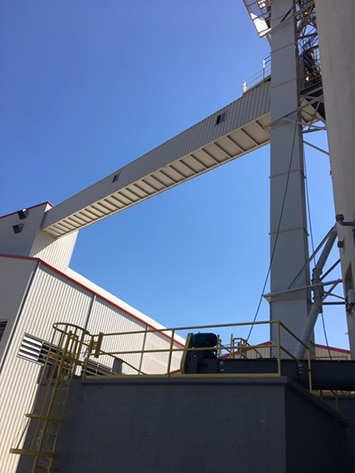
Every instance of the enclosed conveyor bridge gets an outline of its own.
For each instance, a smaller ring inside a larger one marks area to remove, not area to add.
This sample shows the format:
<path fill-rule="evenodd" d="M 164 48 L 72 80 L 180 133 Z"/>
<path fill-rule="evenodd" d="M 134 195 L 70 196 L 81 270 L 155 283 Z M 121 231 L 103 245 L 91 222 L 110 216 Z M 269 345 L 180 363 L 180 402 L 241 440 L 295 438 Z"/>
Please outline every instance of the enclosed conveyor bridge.
<path fill-rule="evenodd" d="M 266 78 L 262 82 L 246 92 L 242 97 L 173 138 L 93 185 L 64 201 L 47 212 L 41 228 L 56 237 L 61 236 L 82 228 L 193 178 L 269 143 L 270 139 L 270 79 Z M 300 115 L 303 125 L 310 124 L 323 118 L 318 111 L 319 99 L 308 94 L 303 96 L 300 106 Z"/>

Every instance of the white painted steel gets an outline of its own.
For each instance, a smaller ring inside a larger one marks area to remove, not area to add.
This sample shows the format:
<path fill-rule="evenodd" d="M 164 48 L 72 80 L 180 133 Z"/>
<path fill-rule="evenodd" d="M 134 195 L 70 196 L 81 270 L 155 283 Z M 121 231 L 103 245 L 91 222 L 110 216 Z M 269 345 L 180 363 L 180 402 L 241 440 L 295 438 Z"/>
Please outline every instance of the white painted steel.
<path fill-rule="evenodd" d="M 0 257 L 0 317 L 2 321 L 7 320 L 7 325 L 0 343 L 0 373 L 8 345 L 11 341 L 11 335 L 16 326 L 17 316 L 25 299 L 27 290 L 36 267 L 36 262 L 31 259 L 18 259 L 10 257 Z"/>
<path fill-rule="evenodd" d="M 38 231 L 45 212 L 51 208 L 50 204 L 44 203 L 28 209 L 28 214 L 26 218 L 20 219 L 17 212 L 4 216 L 0 218 L 0 232 L 1 236 L 0 243 L 0 254 L 11 254 L 16 255 L 29 256 Z M 21 232 L 15 234 L 13 227 L 16 225 L 22 225 L 23 227 Z"/>
<path fill-rule="evenodd" d="M 59 240 L 47 232 L 40 230 L 40 226 L 46 212 L 53 207 L 48 203 L 44 203 L 27 209 L 27 218 L 20 218 L 17 211 L 0 218 L 0 254 L 7 254 L 37 257 L 62 271 L 66 271 L 76 242 L 77 232 L 73 232 L 69 235 Z M 13 227 L 20 224 L 22 227 L 20 233 L 15 233 Z"/>
<path fill-rule="evenodd" d="M 18 460 L 17 456 L 9 454 L 9 449 L 14 446 L 18 438 L 19 430 L 25 423 L 25 413 L 29 411 L 36 386 L 36 380 L 38 376 L 40 365 L 22 359 L 17 356 L 24 334 L 29 333 L 47 341 L 51 340 L 52 324 L 58 320 L 69 320 L 73 323 L 80 325 L 84 322 L 90 298 L 90 292 L 74 286 L 75 284 L 53 269 L 42 264 L 36 273 L 18 319 L 17 326 L 12 338 L 5 361 L 2 367 L 0 383 L 0 406 L 2 425 L 0 432 L 0 471 L 13 472 Z M 21 278 L 22 269 L 12 267 L 9 271 Z M 14 297 L 21 301 L 23 293 L 17 292 Z"/>
<path fill-rule="evenodd" d="M 95 298 L 89 318 L 87 329 L 90 333 L 95 334 L 100 332 L 107 333 L 112 333 L 144 330 L 146 326 L 145 324 L 128 317 L 126 313 L 103 300 L 99 298 Z M 118 351 L 141 350 L 143 346 L 143 334 L 133 334 L 128 336 L 104 337 L 103 341 L 102 350 L 107 352 Z M 132 355 L 117 355 L 117 357 L 125 360 L 135 366 L 140 367 L 141 353 Z M 101 357 L 99 362 L 112 367 L 112 358 L 108 357 Z M 131 371 L 124 368 L 124 373 L 130 373 Z"/>
<path fill-rule="evenodd" d="M 248 91 L 239 99 L 153 150 L 102 180 L 68 199 L 46 213 L 42 227 L 45 231 L 57 237 L 84 227 L 101 219 L 125 209 L 157 194 L 263 146 L 269 142 L 270 104 L 269 78 Z M 306 124 L 315 120 L 315 109 L 304 99 L 302 113 L 302 119 Z M 225 117 L 224 121 L 217 124 L 218 117 Z"/>
<path fill-rule="evenodd" d="M 162 335 L 151 331 L 153 327 L 158 328 L 156 323 L 152 324 L 148 324 L 141 320 L 133 318 L 126 313 L 122 308 L 116 307 L 97 296 L 93 302 L 88 321 L 87 330 L 92 334 L 96 334 L 100 332 L 107 334 L 116 334 L 118 335 L 105 336 L 103 340 L 102 350 L 106 352 L 123 352 L 115 355 L 119 358 L 128 362 L 137 369 L 142 371 L 146 374 L 157 374 L 166 373 L 167 367 L 168 354 L 163 352 L 146 355 L 140 353 L 128 354 L 124 352 L 149 350 L 169 349 L 171 341 L 166 335 Z M 112 367 L 112 358 L 108 357 L 101 357 L 99 362 Z M 131 369 L 123 364 L 123 373 L 130 374 L 137 374 L 137 371 Z M 172 362 L 172 370 L 177 370 L 179 367 L 179 359 L 175 356 Z M 184 342 L 180 337 L 175 337 L 177 343 L 174 343 L 174 347 L 181 348 Z M 125 332 L 134 332 L 139 332 L 124 335 Z"/>
<path fill-rule="evenodd" d="M 299 60 L 297 48 L 296 21 L 292 14 L 294 0 L 273 0 L 271 12 L 271 66 L 272 70 L 271 93 L 271 107 L 270 170 L 270 252 L 271 256 L 270 287 L 271 294 L 270 311 L 270 320 L 280 320 L 296 337 L 300 336 L 309 312 L 309 293 L 305 290 L 278 297 L 271 295 L 288 289 L 307 286 L 309 282 L 309 270 L 306 264 L 308 260 L 308 250 L 305 199 L 302 131 L 299 108 L 300 101 L 299 86 Z M 296 341 L 286 333 L 282 333 L 282 346 L 293 352 Z M 304 268 L 297 281 L 293 282 L 295 276 Z M 276 342 L 276 333 L 271 333 L 271 339 Z"/>
<path fill-rule="evenodd" d="M 343 214 L 346 222 L 355 222 L 355 201 L 354 197 L 355 165 L 354 155 L 355 145 L 355 97 L 354 93 L 355 71 L 355 32 L 354 28 L 355 20 L 355 6 L 353 1 L 347 0 L 315 0 L 321 59 L 325 106 L 327 117 L 327 129 L 331 164 L 335 210 L 335 214 Z M 344 226 L 337 224 L 338 239 L 343 242 L 340 254 L 345 297 L 350 289 L 354 289 L 355 265 L 355 246 L 352 226 Z M 355 357 L 355 310 L 349 310 L 347 316 L 349 339 L 353 360 Z"/>
<path fill-rule="evenodd" d="M 182 355 L 181 346 L 176 344 L 172 347 L 178 351 L 172 351 L 171 363 L 169 367 L 169 350 L 171 346 L 171 341 L 166 336 L 148 333 L 144 345 L 144 350 L 167 350 L 165 351 L 153 353 L 149 356 L 145 355 L 142 361 L 142 366 L 141 368 L 143 372 L 148 373 L 153 372 L 157 374 L 163 374 L 167 373 L 168 367 L 171 373 L 180 369 L 180 363 Z"/>
<path fill-rule="evenodd" d="M 265 82 L 239 99 L 170 140 L 102 180 L 58 205 L 47 213 L 42 227 L 51 234 L 58 236 L 84 226 L 119 211 L 213 168 L 260 146 L 268 142 L 268 120 L 266 116 L 269 110 L 269 83 Z M 217 124 L 217 118 L 225 113 L 225 120 Z"/>
<path fill-rule="evenodd" d="M 30 252 L 30 256 L 39 258 L 63 272 L 67 271 L 75 245 L 78 233 L 77 231 L 70 233 L 59 240 L 46 232 L 39 230 L 37 234 Z"/>

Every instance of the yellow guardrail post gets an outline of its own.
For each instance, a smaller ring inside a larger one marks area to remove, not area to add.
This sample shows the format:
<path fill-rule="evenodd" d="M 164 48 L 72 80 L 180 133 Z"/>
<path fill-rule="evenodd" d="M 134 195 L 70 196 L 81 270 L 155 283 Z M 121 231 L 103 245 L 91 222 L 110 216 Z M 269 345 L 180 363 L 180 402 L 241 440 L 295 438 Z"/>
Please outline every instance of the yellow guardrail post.
<path fill-rule="evenodd" d="M 167 376 L 170 376 L 171 367 L 171 363 L 173 351 L 173 347 L 175 335 L 175 330 L 173 329 L 171 333 L 170 346 L 168 360 L 167 372 Z"/>
<path fill-rule="evenodd" d="M 99 358 L 100 354 L 101 347 L 103 338 L 105 333 L 99 332 L 96 342 L 94 344 L 94 356 L 95 358 Z"/>
<path fill-rule="evenodd" d="M 281 376 L 281 330 L 280 321 L 276 321 L 277 340 L 277 357 L 278 375 Z"/>
<path fill-rule="evenodd" d="M 307 346 L 307 350 L 308 372 L 308 376 L 309 390 L 312 394 L 313 389 L 312 382 L 312 367 L 311 362 L 312 364 L 311 357 L 311 352 Z"/>
<path fill-rule="evenodd" d="M 308 370 L 308 379 L 309 389 L 312 390 L 312 380 L 310 352 L 307 346 L 308 360 L 298 360 L 285 348 L 281 344 L 281 329 L 299 342 L 298 338 L 278 320 L 249 323 L 238 323 L 156 329 L 145 328 L 144 330 L 112 333 L 105 334 L 101 332 L 93 335 L 85 331 L 86 340 L 82 343 L 88 349 L 78 364 L 81 368 L 81 376 L 109 376 L 110 366 L 110 360 L 114 361 L 118 356 L 122 364 L 123 369 L 120 375 L 127 376 L 169 376 L 173 374 L 188 375 L 184 370 L 189 354 L 195 350 L 201 351 L 211 351 L 210 347 L 189 348 L 188 342 L 194 332 L 213 330 L 217 334 L 218 329 L 234 328 L 238 330 L 238 337 L 230 336 L 230 344 L 224 345 L 218 334 L 218 343 L 214 349 L 222 363 L 226 359 L 260 358 L 264 357 L 271 358 L 277 357 L 276 366 L 269 373 L 257 372 L 251 372 L 246 375 L 253 377 L 263 376 L 278 377 L 282 375 L 282 358 L 289 358 L 294 360 Z M 107 352 L 102 349 L 105 340 L 109 346 L 121 346 L 122 337 L 137 336 L 144 333 L 156 336 L 156 348 L 147 349 L 143 346 L 137 349 L 111 350 Z M 243 336 L 243 330 L 250 325 L 259 327 L 266 326 L 271 327 L 273 341 L 257 345 L 249 343 Z M 151 365 L 149 372 L 145 372 L 133 361 L 135 354 L 139 354 L 143 357 L 152 356 L 153 366 L 150 361 L 147 366 Z M 95 374 L 90 370 L 88 375 L 87 368 L 91 365 L 90 357 L 99 358 L 98 365 L 103 368 Z M 222 369 L 220 372 L 204 373 L 204 376 L 227 376 Z M 189 330 L 185 344 L 177 334 Z M 239 377 L 247 373 L 231 373 L 228 376 Z M 62 328 L 65 324 L 57 324 Z M 197 372 L 190 375 L 198 376 Z M 115 371 L 112 376 L 118 376 Z M 60 328 L 59 332 L 64 332 Z M 105 360 L 103 364 L 100 360 Z"/>

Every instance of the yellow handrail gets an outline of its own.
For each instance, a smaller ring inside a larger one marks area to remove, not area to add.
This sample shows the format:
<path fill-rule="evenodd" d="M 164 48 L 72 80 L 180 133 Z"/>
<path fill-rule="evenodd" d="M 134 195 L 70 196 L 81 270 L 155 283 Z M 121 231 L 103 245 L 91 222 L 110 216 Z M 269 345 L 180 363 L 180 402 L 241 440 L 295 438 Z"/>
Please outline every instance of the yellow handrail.
<path fill-rule="evenodd" d="M 280 344 L 284 333 L 298 343 L 303 343 L 279 321 L 262 321 L 264 322 L 225 324 L 157 329 L 111 333 L 92 334 L 78 326 L 67 323 L 55 323 L 52 337 L 42 370 L 42 377 L 40 383 L 45 383 L 44 393 L 38 389 L 32 413 L 26 415 L 35 423 L 31 430 L 31 434 L 25 441 L 25 445 L 21 447 L 23 436 L 17 446 L 10 451 L 22 455 L 31 455 L 34 459 L 32 473 L 36 472 L 37 468 L 50 473 L 55 453 L 58 435 L 64 416 L 65 407 L 72 378 L 76 376 L 91 377 L 90 366 L 95 366 L 99 372 L 101 365 L 102 376 L 141 376 L 236 377 L 282 377 L 282 359 L 294 360 L 308 372 L 308 388 L 312 393 L 311 352 L 305 345 L 308 360 L 297 360 L 288 349 Z M 276 341 L 253 345 L 241 337 L 230 336 L 230 344 L 223 344 L 221 338 L 214 333 L 207 333 L 205 346 L 192 347 L 193 331 L 209 330 L 218 331 L 232 328 L 239 330 L 249 325 L 269 326 L 270 332 L 276 334 Z M 271 371 L 231 373 L 223 372 L 225 362 L 229 359 L 233 364 L 233 359 L 239 358 L 248 361 L 248 354 L 255 353 L 260 360 L 264 349 L 268 351 L 268 359 L 275 360 L 269 355 L 276 354 L 276 371 L 274 362 L 270 363 Z M 199 359 L 212 361 L 215 372 L 200 373 L 192 371 L 189 374 L 185 368 L 192 359 L 196 366 Z M 143 349 L 116 349 L 123 345 L 130 346 L 133 336 L 144 339 Z M 185 345 L 178 333 L 189 331 Z M 210 347 L 211 339 L 216 345 Z M 115 346 L 114 350 L 104 349 Z M 240 341 L 235 345 L 236 340 Z"/>

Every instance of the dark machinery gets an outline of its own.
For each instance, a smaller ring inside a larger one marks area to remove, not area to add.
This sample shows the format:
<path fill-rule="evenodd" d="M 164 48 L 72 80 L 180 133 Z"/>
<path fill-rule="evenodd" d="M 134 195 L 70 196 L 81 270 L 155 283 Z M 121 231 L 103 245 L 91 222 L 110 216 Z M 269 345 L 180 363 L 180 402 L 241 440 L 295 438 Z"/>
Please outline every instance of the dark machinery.
<path fill-rule="evenodd" d="M 298 360 L 290 358 L 281 359 L 261 357 L 253 358 L 235 356 L 233 353 L 219 356 L 219 337 L 212 333 L 200 333 L 194 334 L 190 333 L 187 337 L 183 356 L 181 362 L 181 374 L 237 374 L 241 376 L 286 376 L 307 389 L 320 390 L 349 391 L 355 391 L 355 361 L 345 360 Z"/>

